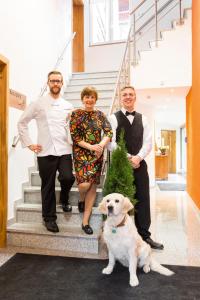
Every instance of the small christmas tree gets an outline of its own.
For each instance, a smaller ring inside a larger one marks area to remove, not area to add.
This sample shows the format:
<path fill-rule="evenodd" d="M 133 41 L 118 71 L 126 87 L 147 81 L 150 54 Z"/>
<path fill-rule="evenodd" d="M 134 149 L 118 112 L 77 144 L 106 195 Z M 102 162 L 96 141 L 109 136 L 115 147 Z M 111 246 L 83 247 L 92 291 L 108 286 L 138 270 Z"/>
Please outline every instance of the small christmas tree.
<path fill-rule="evenodd" d="M 129 198 L 133 205 L 135 205 L 136 201 L 137 200 L 133 197 L 135 196 L 136 189 L 133 183 L 134 181 L 133 170 L 127 156 L 127 152 L 124 139 L 124 131 L 121 131 L 118 146 L 112 153 L 111 159 L 111 163 L 107 173 L 107 176 L 104 185 L 103 192 L 103 196 L 105 196 L 111 193 L 119 193 Z"/>

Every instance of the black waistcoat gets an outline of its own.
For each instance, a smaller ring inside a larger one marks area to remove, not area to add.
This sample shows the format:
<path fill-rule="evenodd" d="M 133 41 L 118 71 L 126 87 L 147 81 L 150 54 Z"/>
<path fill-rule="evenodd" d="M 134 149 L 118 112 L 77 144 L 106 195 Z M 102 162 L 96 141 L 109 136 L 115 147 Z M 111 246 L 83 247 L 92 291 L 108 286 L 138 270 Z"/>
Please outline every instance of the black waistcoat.
<path fill-rule="evenodd" d="M 138 153 L 142 147 L 143 143 L 143 132 L 144 130 L 142 120 L 142 116 L 141 114 L 136 112 L 134 118 L 132 125 L 127 118 L 122 112 L 123 111 L 119 111 L 115 113 L 116 119 L 117 117 L 118 126 L 116 130 L 116 140 L 118 143 L 121 130 L 123 128 L 125 132 L 125 137 L 124 135 L 127 150 L 130 154 L 134 155 L 138 154 Z"/>

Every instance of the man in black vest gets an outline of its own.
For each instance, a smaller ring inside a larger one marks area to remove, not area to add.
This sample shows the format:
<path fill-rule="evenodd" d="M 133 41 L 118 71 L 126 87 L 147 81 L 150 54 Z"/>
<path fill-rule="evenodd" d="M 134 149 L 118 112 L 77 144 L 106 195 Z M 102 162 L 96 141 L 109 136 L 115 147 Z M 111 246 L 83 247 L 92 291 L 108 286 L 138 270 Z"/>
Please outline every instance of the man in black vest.
<path fill-rule="evenodd" d="M 142 237 L 152 248 L 161 250 L 165 248 L 163 245 L 152 240 L 150 236 L 151 236 L 149 229 L 151 221 L 150 212 L 150 200 L 149 181 L 149 177 L 147 169 L 147 165 L 144 159 L 150 152 L 152 148 L 152 135 L 145 116 L 135 111 L 134 109 L 136 98 L 135 89 L 131 86 L 126 86 L 121 91 L 121 103 L 122 109 L 109 117 L 110 122 L 113 130 L 113 140 L 112 144 L 116 145 L 115 141 L 118 142 L 120 133 L 123 127 L 125 134 L 125 139 L 129 160 L 133 167 L 135 180 L 134 183 L 136 187 L 136 193 L 135 197 L 139 200 L 135 207 L 135 222 L 138 232 Z"/>

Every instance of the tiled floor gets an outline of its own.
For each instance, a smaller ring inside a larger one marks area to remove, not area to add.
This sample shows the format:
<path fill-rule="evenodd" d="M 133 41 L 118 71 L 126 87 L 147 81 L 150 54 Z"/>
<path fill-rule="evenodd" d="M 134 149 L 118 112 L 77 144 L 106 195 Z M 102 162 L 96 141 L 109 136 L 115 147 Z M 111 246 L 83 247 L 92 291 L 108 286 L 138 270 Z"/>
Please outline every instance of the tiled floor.
<path fill-rule="evenodd" d="M 151 202 L 152 224 L 151 226 L 152 238 L 159 242 L 163 242 L 165 249 L 162 251 L 153 251 L 154 257 L 161 263 L 166 264 L 200 266 L 200 212 L 189 197 L 186 192 L 178 192 L 170 191 L 172 192 L 161 191 L 157 188 L 153 188 L 151 191 Z M 0 265 L 9 259 L 16 251 L 16 249 L 11 248 L 9 249 L 0 249 Z M 52 255 L 62 255 L 62 253 L 53 252 Z M 28 253 L 38 253 L 30 249 L 29 249 Z M 41 253 L 45 255 L 49 253 Z M 23 252 L 27 250 L 22 249 Z"/>
<path fill-rule="evenodd" d="M 200 233 L 199 229 L 200 223 L 200 212 L 189 197 L 186 192 L 160 191 L 155 189 L 151 191 L 152 221 L 151 229 L 152 235 L 158 242 L 163 242 L 165 247 L 164 251 L 154 251 L 154 255 L 159 262 L 166 264 L 200 266 Z"/>
<path fill-rule="evenodd" d="M 161 182 L 166 183 L 164 182 L 173 183 L 186 183 L 186 176 L 185 174 L 181 175 L 183 174 L 170 173 L 169 175 L 168 173 L 168 179 L 166 180 L 157 180 L 157 182 Z"/>

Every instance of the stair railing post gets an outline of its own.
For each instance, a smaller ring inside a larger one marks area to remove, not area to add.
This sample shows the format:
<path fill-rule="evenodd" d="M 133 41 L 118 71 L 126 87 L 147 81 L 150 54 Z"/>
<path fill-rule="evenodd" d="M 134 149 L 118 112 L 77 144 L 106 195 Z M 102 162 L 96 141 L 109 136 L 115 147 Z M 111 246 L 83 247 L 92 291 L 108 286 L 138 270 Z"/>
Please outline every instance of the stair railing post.
<path fill-rule="evenodd" d="M 179 24 L 181 25 L 183 23 L 182 16 L 182 0 L 179 0 Z"/>
<path fill-rule="evenodd" d="M 157 6 L 157 0 L 155 0 L 154 5 L 155 3 L 155 38 L 156 44 L 155 42 L 157 48 L 158 46 L 158 21 Z"/>
<path fill-rule="evenodd" d="M 136 65 L 136 21 L 135 12 L 133 15 L 133 40 L 134 52 L 133 57 L 134 55 L 133 60 L 134 65 Z"/>
<path fill-rule="evenodd" d="M 120 108 L 120 84 L 119 82 L 118 89 L 118 96 L 117 94 L 118 100 L 118 108 L 116 109 Z"/>
<path fill-rule="evenodd" d="M 123 84 L 124 85 L 126 85 L 126 57 L 123 64 L 123 81 L 124 79 Z"/>
<path fill-rule="evenodd" d="M 128 54 L 127 65 L 128 63 L 127 70 L 127 84 L 130 85 L 130 70 L 131 63 L 131 59 L 130 55 L 131 57 L 130 53 L 131 49 L 130 48 L 130 38 L 129 36 L 128 49 Z"/>

